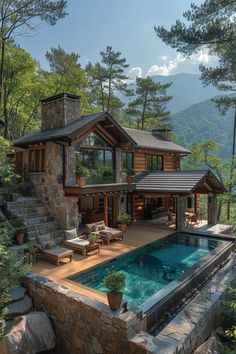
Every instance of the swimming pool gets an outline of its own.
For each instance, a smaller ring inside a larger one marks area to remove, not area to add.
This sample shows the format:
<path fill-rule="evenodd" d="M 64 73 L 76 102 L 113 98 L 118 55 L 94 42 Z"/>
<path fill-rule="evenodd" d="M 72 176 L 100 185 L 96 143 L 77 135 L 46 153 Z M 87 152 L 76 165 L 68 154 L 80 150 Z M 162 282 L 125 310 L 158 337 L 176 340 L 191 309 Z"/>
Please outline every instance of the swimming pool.
<path fill-rule="evenodd" d="M 109 271 L 113 269 L 123 272 L 126 276 L 126 286 L 123 293 L 123 300 L 136 305 L 141 305 L 151 297 L 159 292 L 169 284 L 174 281 L 180 278 L 190 269 L 196 266 L 200 262 L 208 256 L 217 253 L 224 245 L 226 241 L 213 239 L 196 235 L 182 234 L 178 233 L 164 238 L 133 251 L 129 253 L 80 273 L 73 275 L 70 279 L 83 285 L 102 292 L 107 292 L 103 284 L 104 278 Z"/>

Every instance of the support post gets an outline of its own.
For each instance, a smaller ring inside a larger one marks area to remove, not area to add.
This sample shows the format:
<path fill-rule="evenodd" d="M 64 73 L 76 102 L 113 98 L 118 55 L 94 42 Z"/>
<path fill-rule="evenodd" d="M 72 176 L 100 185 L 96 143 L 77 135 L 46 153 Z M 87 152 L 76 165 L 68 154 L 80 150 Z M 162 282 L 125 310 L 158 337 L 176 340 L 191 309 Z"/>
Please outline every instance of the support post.
<path fill-rule="evenodd" d="M 185 228 L 185 196 L 177 196 L 176 199 L 176 231 L 183 231 Z"/>
<path fill-rule="evenodd" d="M 208 196 L 208 224 L 213 225 L 217 224 L 217 194 L 213 193 L 209 193 Z"/>

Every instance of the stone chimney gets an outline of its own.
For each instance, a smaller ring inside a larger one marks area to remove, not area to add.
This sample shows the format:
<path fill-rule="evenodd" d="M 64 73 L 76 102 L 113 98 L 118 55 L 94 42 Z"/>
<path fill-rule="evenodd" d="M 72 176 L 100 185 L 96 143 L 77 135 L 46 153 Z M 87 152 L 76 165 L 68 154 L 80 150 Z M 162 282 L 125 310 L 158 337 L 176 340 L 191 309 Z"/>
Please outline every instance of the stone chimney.
<path fill-rule="evenodd" d="M 168 141 L 172 141 L 172 129 L 168 128 L 158 128 L 160 129 L 156 129 L 152 130 L 152 134 L 155 136 L 163 137 L 164 138 L 168 140 Z"/>
<path fill-rule="evenodd" d="M 67 93 L 63 93 L 41 100 L 42 108 L 42 127 L 41 125 L 42 130 L 46 130 L 52 128 L 64 127 L 73 121 L 80 118 L 80 97 L 76 95 Z"/>

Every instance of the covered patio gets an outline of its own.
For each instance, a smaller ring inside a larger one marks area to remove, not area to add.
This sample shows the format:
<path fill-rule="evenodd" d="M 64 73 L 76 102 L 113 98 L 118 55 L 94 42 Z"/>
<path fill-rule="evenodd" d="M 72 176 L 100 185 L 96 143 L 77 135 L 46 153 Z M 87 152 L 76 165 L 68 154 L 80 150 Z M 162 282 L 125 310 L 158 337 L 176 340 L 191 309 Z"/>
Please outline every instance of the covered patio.
<path fill-rule="evenodd" d="M 158 172 L 148 172 L 138 175 L 135 180 L 136 185 L 135 192 L 149 195 L 152 194 L 153 196 L 162 195 L 166 195 L 174 200 L 174 206 L 176 230 L 181 232 L 185 229 L 187 197 L 188 198 L 193 195 L 195 196 L 194 211 L 195 213 L 199 212 L 199 195 L 204 194 L 208 196 L 208 213 L 207 224 L 214 225 L 217 223 L 217 195 L 226 192 L 224 185 L 222 184 L 210 170 L 205 170 L 201 171 L 192 171 Z"/>

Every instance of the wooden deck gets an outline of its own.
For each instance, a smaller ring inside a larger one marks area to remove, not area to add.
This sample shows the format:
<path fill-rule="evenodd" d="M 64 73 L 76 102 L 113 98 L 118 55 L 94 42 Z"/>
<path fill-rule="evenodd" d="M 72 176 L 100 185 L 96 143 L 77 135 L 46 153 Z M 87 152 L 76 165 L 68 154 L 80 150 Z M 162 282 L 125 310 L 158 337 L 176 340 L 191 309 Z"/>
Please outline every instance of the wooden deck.
<path fill-rule="evenodd" d="M 99 254 L 95 253 L 90 255 L 85 258 L 76 252 L 74 255 L 74 260 L 71 262 L 63 261 L 59 267 L 46 261 L 39 260 L 32 265 L 32 272 L 44 276 L 58 284 L 62 285 L 86 295 L 94 297 L 106 303 L 106 295 L 88 288 L 68 279 L 72 275 L 101 263 L 133 250 L 144 245 L 164 237 L 174 232 L 174 230 L 161 221 L 155 220 L 151 220 L 149 221 L 143 221 L 137 222 L 133 225 L 128 227 L 127 231 L 125 232 L 123 241 L 112 241 L 110 245 L 103 245 Z"/>

